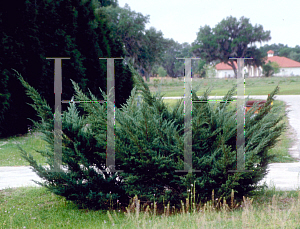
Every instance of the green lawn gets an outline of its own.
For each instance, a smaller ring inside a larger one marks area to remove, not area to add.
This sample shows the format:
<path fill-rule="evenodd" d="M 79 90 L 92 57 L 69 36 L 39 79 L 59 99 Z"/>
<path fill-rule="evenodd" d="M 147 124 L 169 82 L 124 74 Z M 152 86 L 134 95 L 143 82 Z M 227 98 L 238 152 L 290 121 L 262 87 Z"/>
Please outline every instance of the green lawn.
<path fill-rule="evenodd" d="M 279 95 L 299 95 L 300 93 L 299 87 L 300 83 L 300 77 L 289 77 L 285 78 L 281 77 L 259 78 L 245 78 L 245 95 L 267 95 L 274 90 L 274 89 L 278 84 L 280 88 Z M 203 79 L 193 78 L 192 81 L 192 87 L 195 89 L 199 84 L 200 88 L 196 95 L 202 95 L 205 90 L 210 87 L 214 87 L 209 95 L 216 96 L 222 96 L 226 94 L 236 83 L 236 79 Z M 160 79 L 160 89 L 164 97 L 170 97 L 183 96 L 184 92 L 184 81 L 170 78 Z M 159 84 L 155 88 L 155 83 L 153 78 L 147 83 L 152 93 L 159 90 Z"/>
<path fill-rule="evenodd" d="M 33 187 L 27 187 L 25 188 L 19 188 L 0 190 L 0 229 L 12 228 L 16 229 L 20 228 L 68 228 L 72 229 L 117 228 L 129 229 L 138 228 L 176 228 L 180 229 L 201 228 L 255 228 L 259 229 L 274 228 L 299 228 L 300 222 L 300 191 L 293 191 L 285 192 L 272 189 L 257 191 L 255 196 L 251 200 L 246 198 L 243 203 L 225 203 L 217 204 L 218 200 L 214 198 L 214 204 L 211 200 L 204 205 L 199 203 L 191 204 L 191 209 L 184 203 L 184 209 L 174 209 L 171 205 L 168 209 L 167 205 L 162 213 L 155 213 L 154 205 L 150 205 L 149 209 L 142 205 L 139 212 L 134 206 L 130 211 L 128 205 L 128 212 L 122 208 L 112 209 L 109 211 L 97 211 L 79 210 L 70 202 L 62 198 L 51 193 L 47 192 L 45 188 Z M 231 206 L 236 206 L 236 208 L 231 208 Z"/>
<path fill-rule="evenodd" d="M 45 165 L 46 160 L 37 152 L 34 150 L 44 150 L 46 146 L 46 142 L 41 139 L 41 133 L 35 132 L 34 133 L 21 136 L 17 137 L 12 137 L 4 139 L 0 139 L 0 166 L 28 166 L 29 164 L 27 161 L 20 156 L 20 151 L 17 146 L 17 144 L 21 144 L 20 145 L 26 152 L 31 153 L 38 163 L 41 163 Z"/>

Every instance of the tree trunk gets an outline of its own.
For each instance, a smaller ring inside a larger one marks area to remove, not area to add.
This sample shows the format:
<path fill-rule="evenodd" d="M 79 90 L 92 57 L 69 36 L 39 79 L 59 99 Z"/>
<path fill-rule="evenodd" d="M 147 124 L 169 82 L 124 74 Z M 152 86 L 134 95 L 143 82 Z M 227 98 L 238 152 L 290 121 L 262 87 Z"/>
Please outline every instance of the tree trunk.
<path fill-rule="evenodd" d="M 148 71 L 145 71 L 145 77 L 147 82 L 150 82 L 149 73 Z"/>
<path fill-rule="evenodd" d="M 232 68 L 234 72 L 236 80 L 237 78 L 237 70 L 234 64 L 234 61 L 231 61 L 227 64 L 232 67 Z"/>
<path fill-rule="evenodd" d="M 236 80 L 237 78 L 237 68 L 236 70 L 235 65 L 233 68 L 235 76 Z"/>

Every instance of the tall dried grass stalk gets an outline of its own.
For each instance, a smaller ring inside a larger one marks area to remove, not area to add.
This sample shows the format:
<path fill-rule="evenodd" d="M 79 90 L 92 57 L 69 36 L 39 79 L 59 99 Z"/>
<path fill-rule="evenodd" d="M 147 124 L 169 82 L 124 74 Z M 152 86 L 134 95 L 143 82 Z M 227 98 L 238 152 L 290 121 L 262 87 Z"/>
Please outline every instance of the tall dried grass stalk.
<path fill-rule="evenodd" d="M 231 197 L 231 207 L 233 210 L 234 206 L 234 192 L 232 188 Z"/>

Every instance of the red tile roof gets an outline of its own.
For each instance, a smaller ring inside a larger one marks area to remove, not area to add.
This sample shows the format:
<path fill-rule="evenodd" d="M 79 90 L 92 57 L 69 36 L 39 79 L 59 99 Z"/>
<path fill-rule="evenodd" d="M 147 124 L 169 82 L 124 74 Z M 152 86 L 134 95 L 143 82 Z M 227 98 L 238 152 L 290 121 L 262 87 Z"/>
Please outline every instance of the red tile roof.
<path fill-rule="evenodd" d="M 300 67 L 300 63 L 298 62 L 285 57 L 275 56 L 271 56 L 273 57 L 268 57 L 266 64 L 269 61 L 273 62 L 277 62 L 281 68 L 287 68 L 296 67 Z"/>
<path fill-rule="evenodd" d="M 269 61 L 273 62 L 277 62 L 281 68 L 285 68 L 300 67 L 300 62 L 295 61 L 285 57 L 275 56 L 271 56 L 273 57 L 268 57 L 265 63 L 268 63 Z M 231 68 L 228 64 L 222 63 L 220 63 L 215 66 L 216 70 L 232 70 L 232 66 Z M 235 66 L 237 67 L 236 63 Z"/>
<path fill-rule="evenodd" d="M 269 50 L 267 53 L 267 54 L 274 53 L 274 51 L 273 50 Z"/>
<path fill-rule="evenodd" d="M 222 62 L 220 63 L 215 66 L 216 70 L 232 70 L 232 67 L 227 64 L 226 64 Z M 237 65 L 234 61 L 234 64 L 237 70 Z"/>

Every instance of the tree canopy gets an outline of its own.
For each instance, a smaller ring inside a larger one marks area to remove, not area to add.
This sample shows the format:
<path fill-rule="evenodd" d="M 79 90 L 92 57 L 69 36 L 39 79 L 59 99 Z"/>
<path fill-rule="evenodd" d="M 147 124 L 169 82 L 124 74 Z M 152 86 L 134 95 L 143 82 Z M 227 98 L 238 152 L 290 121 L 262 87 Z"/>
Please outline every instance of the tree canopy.
<path fill-rule="evenodd" d="M 245 64 L 262 64 L 263 62 L 261 55 L 256 49 L 255 47 L 248 47 L 256 42 L 267 41 L 271 39 L 270 35 L 270 31 L 264 31 L 262 25 L 254 25 L 250 24 L 249 19 L 242 16 L 239 21 L 234 17 L 230 16 L 217 24 L 215 28 L 211 28 L 207 25 L 200 27 L 196 40 L 192 44 L 192 52 L 198 57 L 205 59 L 207 63 L 215 61 L 220 61 L 226 63 L 233 68 L 236 76 L 237 74 L 237 70 L 235 64 L 236 60 L 228 58 L 252 57 L 255 60 L 245 60 Z"/>
<path fill-rule="evenodd" d="M 112 31 L 114 38 L 120 40 L 124 45 L 123 47 L 126 54 L 126 61 L 131 63 L 137 70 L 142 70 L 145 74 L 147 81 L 154 65 L 158 63 L 162 60 L 162 56 L 168 45 L 168 41 L 163 37 L 163 33 L 160 31 L 156 31 L 155 27 L 152 27 L 146 30 L 145 26 L 149 21 L 149 15 L 145 16 L 141 14 L 131 10 L 127 3 L 124 8 L 120 7 L 111 7 L 113 6 L 99 8 L 97 12 L 102 12 L 106 15 L 108 19 L 108 23 Z"/>
<path fill-rule="evenodd" d="M 107 62 L 97 58 L 119 57 L 124 56 L 122 44 L 119 40 L 115 40 L 109 28 L 105 15 L 96 12 L 96 8 L 107 6 L 111 4 L 117 4 L 117 1 L 101 0 L 102 1 L 86 0 L 65 1 L 61 0 L 47 0 L 43 1 L 27 0 L 16 4 L 7 0 L 0 9 L 0 33 L 2 38 L 0 64 L 1 84 L 0 104 L 1 112 L 0 135 L 24 134 L 31 123 L 27 118 L 36 119 L 34 111 L 27 103 L 29 102 L 22 86 L 15 76 L 13 69 L 17 70 L 29 83 L 35 87 L 48 102 L 51 108 L 54 109 L 54 60 L 46 60 L 46 57 L 70 57 L 70 60 L 62 60 L 62 100 L 70 100 L 74 92 L 70 78 L 78 83 L 85 92 L 89 89 L 101 99 L 99 87 L 106 92 L 107 82 Z M 130 94 L 133 84 L 132 75 L 128 67 L 119 60 L 115 60 L 116 107 L 120 107 L 126 100 Z M 65 109 L 64 103 L 61 109 Z"/>
<path fill-rule="evenodd" d="M 263 65 L 263 72 L 266 77 L 272 76 L 272 75 L 280 72 L 280 67 L 278 63 L 277 62 L 273 62 L 269 61 L 268 63 Z"/>
<path fill-rule="evenodd" d="M 174 77 L 180 77 L 184 76 L 184 60 L 176 59 L 177 58 L 190 58 L 194 57 L 193 53 L 190 51 L 191 47 L 190 43 L 185 42 L 181 44 L 179 42 L 172 40 L 174 39 L 169 39 L 169 45 L 163 56 L 163 60 L 161 64 L 166 70 L 169 76 Z M 192 69 L 193 73 L 201 73 L 204 67 L 203 60 L 195 60 L 193 61 L 192 62 Z"/>

